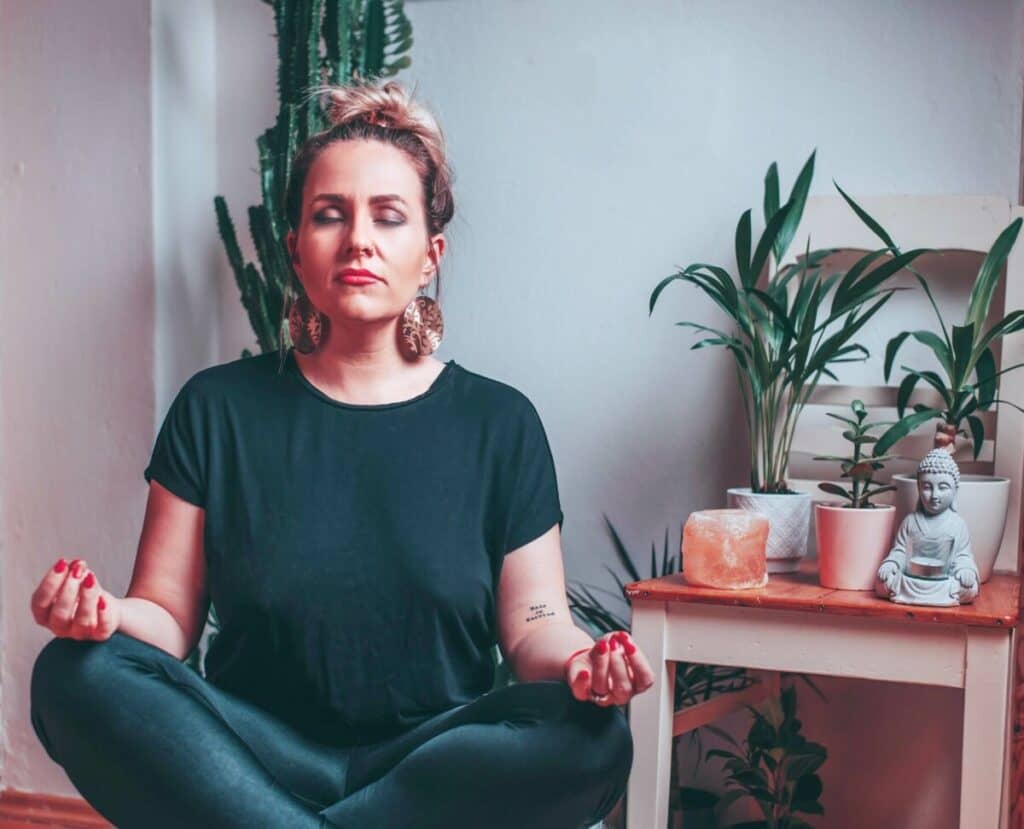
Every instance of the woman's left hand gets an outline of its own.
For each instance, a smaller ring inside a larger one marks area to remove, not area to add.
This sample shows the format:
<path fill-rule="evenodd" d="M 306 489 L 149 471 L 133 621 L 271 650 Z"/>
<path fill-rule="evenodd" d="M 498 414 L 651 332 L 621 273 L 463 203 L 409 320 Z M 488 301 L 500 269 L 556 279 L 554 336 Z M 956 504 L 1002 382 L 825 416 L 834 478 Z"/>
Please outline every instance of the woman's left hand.
<path fill-rule="evenodd" d="M 575 698 L 602 706 L 627 704 L 632 697 L 647 690 L 653 683 L 654 676 L 649 662 L 625 631 L 615 631 L 598 639 L 590 650 L 579 653 L 568 661 L 566 679 Z"/>

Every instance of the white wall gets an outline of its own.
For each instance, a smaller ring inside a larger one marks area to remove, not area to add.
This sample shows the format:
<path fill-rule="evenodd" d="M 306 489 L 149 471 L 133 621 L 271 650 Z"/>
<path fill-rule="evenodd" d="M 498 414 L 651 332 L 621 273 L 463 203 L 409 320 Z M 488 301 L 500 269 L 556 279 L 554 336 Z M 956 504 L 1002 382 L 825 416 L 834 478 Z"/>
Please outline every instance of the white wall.
<path fill-rule="evenodd" d="M 406 4 L 415 28 L 414 68 L 401 79 L 415 82 L 447 130 L 456 176 L 457 211 L 442 292 L 447 334 L 439 356 L 517 385 L 538 405 L 554 449 L 566 518 L 564 546 L 568 576 L 610 586 L 602 566 L 615 560 L 601 515 L 606 512 L 644 568 L 651 542 L 678 544 L 680 524 L 693 509 L 720 505 L 725 487 L 743 481 L 744 433 L 731 365 L 722 354 L 689 351 L 690 336 L 672 324 L 683 317 L 714 324 L 720 317 L 702 300 L 674 285 L 648 319 L 649 291 L 676 266 L 697 260 L 731 262 L 731 232 L 741 210 L 760 203 L 763 170 L 778 159 L 787 188 L 809 150 L 819 148 L 815 193 L 828 191 L 833 177 L 853 193 L 987 193 L 1017 197 L 1021 137 L 1020 0 L 901 2 L 615 2 L 611 0 L 415 0 Z M 26 690 L 30 660 L 44 640 L 26 623 L 27 590 L 56 547 L 108 550 L 111 584 L 127 585 L 144 495 L 141 474 L 154 431 L 172 394 L 190 372 L 215 360 L 231 360 L 254 341 L 214 232 L 212 194 L 226 195 L 250 259 L 244 210 L 259 199 L 255 139 L 274 119 L 276 56 L 271 8 L 254 0 L 153 4 L 154 93 L 153 192 L 149 193 L 149 147 L 124 133 L 147 128 L 148 11 L 129 0 L 77 4 L 0 1 L 7 23 L 0 60 L 0 102 L 22 104 L 0 148 L 0 224 L 5 323 L 0 353 L 4 503 L 5 622 L 4 708 L 9 737 L 7 786 L 67 793 L 66 782 L 28 737 Z M 909 704 L 928 722 L 957 723 L 958 694 L 827 680 L 828 705 L 800 692 L 808 734 L 830 746 L 825 799 L 829 827 L 897 824 L 908 829 L 956 825 L 959 727 L 882 742 L 865 724 L 876 714 L 895 727 Z M 97 251 L 77 302 L 47 305 L 73 361 L 18 346 L 38 306 L 16 288 L 18 277 L 88 258 Z M 37 138 L 59 124 L 102 118 L 104 102 L 135 89 L 117 127 L 77 131 L 57 144 Z M 88 227 L 57 235 L 45 224 L 67 179 L 78 190 Z M 78 513 L 82 482 L 94 485 L 97 468 L 120 495 L 117 508 Z M 156 275 L 156 410 L 148 354 L 129 335 L 152 329 L 153 267 Z M 71 154 L 92 165 L 114 158 L 101 176 L 70 169 L 56 182 L 53 160 Z M 34 196 L 12 171 L 24 159 L 48 162 Z M 74 105 L 54 96 L 58 79 L 89 90 Z M 65 32 L 70 24 L 96 31 L 100 48 Z M 81 451 L 57 453 L 54 435 L 75 435 Z M 87 411 L 112 407 L 109 433 Z M 50 504 L 75 504 L 49 521 L 40 514 Z M 110 177 L 136 169 L 137 177 L 110 187 Z M 151 244 L 147 222 L 151 202 L 158 225 Z M 116 221 L 117 256 L 111 258 L 108 234 Z M 138 290 L 127 321 L 126 285 Z M 52 109 L 70 107 L 74 117 L 57 119 Z M 88 414 L 68 426 L 68 411 Z M 47 367 L 55 382 L 36 381 Z"/>
<path fill-rule="evenodd" d="M 127 587 L 145 504 L 144 468 L 153 438 L 153 273 L 148 4 L 121 0 L 95 0 L 86 4 L 44 0 L 0 0 L 0 355 L 0 424 L 2 507 L 2 655 L 4 788 L 73 794 L 63 770 L 49 760 L 30 726 L 28 686 L 33 660 L 51 634 L 31 619 L 29 594 L 58 557 L 85 557 L 105 588 L 122 595 Z"/>
<path fill-rule="evenodd" d="M 218 271 L 223 255 L 216 228 L 213 198 L 216 193 L 216 126 L 217 122 L 215 16 L 210 0 L 151 0 L 152 15 L 153 185 L 154 274 L 156 285 L 155 373 L 156 412 L 164 413 L 176 392 L 197 368 L 216 363 L 220 336 L 220 303 L 218 291 Z"/>

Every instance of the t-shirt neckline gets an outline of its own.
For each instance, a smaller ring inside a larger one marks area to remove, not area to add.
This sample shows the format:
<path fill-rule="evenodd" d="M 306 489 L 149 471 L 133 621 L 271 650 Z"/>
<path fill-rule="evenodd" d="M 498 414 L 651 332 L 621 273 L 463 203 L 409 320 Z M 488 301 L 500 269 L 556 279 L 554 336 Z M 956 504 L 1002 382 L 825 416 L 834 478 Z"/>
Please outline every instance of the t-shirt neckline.
<path fill-rule="evenodd" d="M 302 387 L 320 400 L 338 408 L 361 411 L 388 410 L 408 406 L 430 397 L 442 388 L 453 373 L 457 364 L 454 358 L 446 361 L 444 367 L 428 388 L 423 392 L 409 399 L 377 404 L 355 404 L 338 400 L 326 394 L 317 387 L 305 376 L 294 357 L 293 349 L 289 349 L 287 354 L 286 365 Z"/>

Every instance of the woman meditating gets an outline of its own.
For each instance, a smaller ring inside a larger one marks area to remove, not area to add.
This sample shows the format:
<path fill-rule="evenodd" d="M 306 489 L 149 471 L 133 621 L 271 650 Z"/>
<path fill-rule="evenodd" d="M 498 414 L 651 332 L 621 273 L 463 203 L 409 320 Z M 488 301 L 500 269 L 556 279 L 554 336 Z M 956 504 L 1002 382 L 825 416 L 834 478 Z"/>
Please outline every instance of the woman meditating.
<path fill-rule="evenodd" d="M 550 448 L 536 409 L 521 391 L 432 355 L 443 329 L 437 302 L 418 293 L 437 278 L 454 204 L 442 133 L 433 117 L 398 84 L 327 88 L 331 128 L 310 138 L 296 155 L 287 189 L 288 250 L 298 298 L 288 305 L 293 347 L 201 370 L 182 386 L 162 423 L 145 476 L 151 487 L 128 595 L 109 594 L 84 559 L 58 560 L 30 597 L 33 617 L 55 634 L 35 661 L 31 682 L 31 720 L 42 745 L 91 805 L 119 828 L 345 829 L 573 829 L 599 822 L 622 795 L 632 763 L 632 739 L 622 705 L 652 684 L 652 668 L 624 631 L 593 639 L 573 623 L 566 600 L 560 538 L 562 516 Z M 211 600 L 221 621 L 200 676 L 182 661 L 199 642 Z M 491 650 L 496 641 L 519 682 L 495 691 Z"/>

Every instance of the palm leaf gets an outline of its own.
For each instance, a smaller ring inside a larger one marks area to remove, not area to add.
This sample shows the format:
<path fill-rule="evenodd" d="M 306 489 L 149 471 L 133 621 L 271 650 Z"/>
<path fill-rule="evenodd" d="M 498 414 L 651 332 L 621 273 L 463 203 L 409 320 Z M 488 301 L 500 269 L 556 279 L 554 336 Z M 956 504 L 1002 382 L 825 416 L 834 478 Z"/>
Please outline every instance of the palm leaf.
<path fill-rule="evenodd" d="M 965 321 L 965 325 L 973 323 L 976 331 L 980 331 L 987 317 L 992 296 L 999 279 L 1002 266 L 1006 260 L 1018 236 L 1023 220 L 1018 217 L 1003 230 L 985 257 L 970 295 Z"/>

